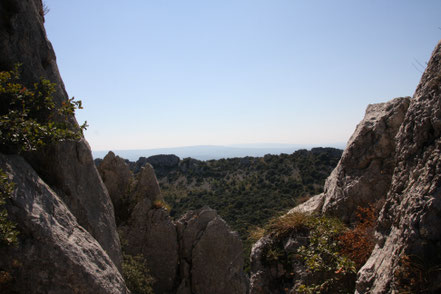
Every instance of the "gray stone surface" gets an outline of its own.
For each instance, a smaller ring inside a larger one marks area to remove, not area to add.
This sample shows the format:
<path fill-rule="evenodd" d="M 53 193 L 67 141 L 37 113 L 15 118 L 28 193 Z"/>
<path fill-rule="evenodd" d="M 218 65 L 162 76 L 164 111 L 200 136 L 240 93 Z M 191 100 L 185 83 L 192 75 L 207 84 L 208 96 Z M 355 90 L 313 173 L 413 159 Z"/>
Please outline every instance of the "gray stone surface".
<path fill-rule="evenodd" d="M 134 182 L 134 177 L 127 164 L 124 160 L 110 151 L 104 158 L 98 167 L 98 170 L 105 185 L 106 186 L 113 204 L 116 218 L 118 223 L 120 223 L 127 219 L 129 211 L 128 204 L 130 200 L 130 195 Z"/>
<path fill-rule="evenodd" d="M 295 212 L 311 214 L 316 213 L 320 213 L 322 209 L 325 199 L 325 195 L 326 194 L 322 193 L 312 197 L 305 202 L 295 207 L 289 211 L 289 213 L 293 213 Z"/>
<path fill-rule="evenodd" d="M 120 245 L 113 214 L 113 207 L 108 194 L 93 163 L 90 147 L 84 139 L 78 142 L 64 142 L 30 154 L 26 154 L 26 158 L 37 173 L 63 200 L 77 219 L 80 225 L 91 233 L 108 253 L 118 267 L 121 261 Z M 51 44 L 47 39 L 43 23 L 43 18 L 40 14 L 42 4 L 41 0 L 6 0 L 0 2 L 0 71 L 12 69 L 15 64 L 21 63 L 22 77 L 26 84 L 31 84 L 43 77 L 56 84 L 56 91 L 53 96 L 55 102 L 59 105 L 68 98 L 64 85 L 59 73 L 54 52 Z M 70 121 L 73 128 L 78 128 L 75 118 L 71 116 Z"/>
<path fill-rule="evenodd" d="M 161 194 L 159 184 L 156 177 L 155 172 L 152 166 L 147 162 L 141 169 L 139 173 L 137 174 L 136 179 L 136 183 L 132 197 L 136 199 L 142 199 L 146 198 L 153 202 L 156 201 L 163 201 L 163 198 Z"/>
<path fill-rule="evenodd" d="M 15 155 L 0 155 L 0 168 L 7 173 L 11 181 L 16 184 L 12 198 L 8 201 L 7 208 L 10 218 L 16 223 L 19 230 L 19 242 L 17 246 L 0 246 L 0 268 L 9 272 L 13 279 L 8 285 L 0 285 L 1 293 L 112 293 L 116 294 L 128 293 L 123 280 L 117 268 L 98 242 L 83 228 L 79 225 L 75 217 L 58 196 L 37 174 L 23 158 Z"/>
<path fill-rule="evenodd" d="M 156 209 L 152 208 L 151 201 L 146 198 L 139 202 L 134 209 L 127 225 L 120 227 L 121 237 L 124 243 L 125 250 L 128 254 L 135 255 L 141 254 L 146 258 L 148 266 L 155 281 L 153 286 L 155 293 L 174 293 L 175 283 L 179 261 L 178 258 L 178 241 L 176 229 L 168 213 L 164 208 Z"/>
<path fill-rule="evenodd" d="M 409 104 L 409 97 L 405 98 L 397 98 L 385 103 L 368 105 L 364 119 L 359 124 L 350 139 L 339 163 L 326 181 L 324 188 L 324 202 L 321 211 L 327 214 L 334 215 L 346 222 L 355 222 L 355 213 L 358 207 L 366 207 L 371 204 L 375 204 L 380 208 L 385 198 L 390 186 L 391 179 L 395 164 L 395 137 L 402 122 Z"/>
<path fill-rule="evenodd" d="M 227 224 L 217 215 L 216 211 L 206 207 L 197 211 L 189 212 L 180 219 L 177 223 L 179 241 L 181 250 L 180 254 L 181 258 L 180 277 L 179 287 L 177 293 L 189 293 L 200 294 L 207 293 L 220 294 L 229 293 L 234 294 L 247 292 L 247 280 L 243 272 L 243 268 L 242 245 L 239 236 L 229 228 Z"/>
<path fill-rule="evenodd" d="M 407 256 L 416 257 L 419 266 L 425 269 L 423 273 L 425 281 L 423 287 L 430 293 L 439 293 L 441 289 L 441 271 L 432 269 L 440 268 L 441 262 L 441 135 L 441 42 L 435 49 L 412 100 L 402 125 L 397 135 L 396 160 L 396 166 L 387 200 L 380 213 L 377 234 L 379 241 L 370 258 L 360 271 L 357 286 L 358 293 L 390 293 L 397 290 L 398 286 L 394 274 L 396 270 L 401 256 Z"/>

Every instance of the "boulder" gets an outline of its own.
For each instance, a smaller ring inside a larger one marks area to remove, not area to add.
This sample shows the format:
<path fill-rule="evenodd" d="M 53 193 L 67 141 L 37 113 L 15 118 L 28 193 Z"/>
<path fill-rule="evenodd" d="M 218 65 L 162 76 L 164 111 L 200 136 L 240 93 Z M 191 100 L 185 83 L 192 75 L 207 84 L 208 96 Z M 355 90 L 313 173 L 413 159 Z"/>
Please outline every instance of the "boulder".
<path fill-rule="evenodd" d="M 0 167 L 14 184 L 14 191 L 6 206 L 10 219 L 17 224 L 19 235 L 17 246 L 0 246 L 0 268 L 9 275 L 12 280 L 0 282 L 0 292 L 5 293 L 111 293 L 117 294 L 129 293 L 125 286 L 124 281 L 108 254 L 89 232 L 79 225 L 76 218 L 62 200 L 38 175 L 22 157 L 14 155 L 0 155 Z"/>

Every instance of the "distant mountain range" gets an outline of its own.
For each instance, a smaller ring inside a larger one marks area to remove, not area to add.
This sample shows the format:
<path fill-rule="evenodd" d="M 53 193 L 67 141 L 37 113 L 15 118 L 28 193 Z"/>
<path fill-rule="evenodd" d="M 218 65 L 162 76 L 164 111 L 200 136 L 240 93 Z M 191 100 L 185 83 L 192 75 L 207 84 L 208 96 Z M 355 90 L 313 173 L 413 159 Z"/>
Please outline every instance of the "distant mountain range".
<path fill-rule="evenodd" d="M 310 149 L 318 146 L 314 145 L 288 144 L 261 143 L 263 144 L 239 144 L 226 146 L 216 145 L 206 145 L 190 146 L 167 148 L 150 149 L 128 150 L 111 150 L 116 154 L 123 158 L 133 161 L 137 161 L 139 157 L 147 157 L 160 154 L 172 154 L 176 155 L 182 159 L 189 157 L 200 160 L 208 160 L 225 158 L 244 157 L 248 156 L 259 157 L 268 154 L 278 155 L 283 153 L 290 154 L 300 149 Z M 94 158 L 102 158 L 107 154 L 109 150 L 103 150 L 99 151 L 92 151 Z M 341 149 L 345 149 L 345 143 L 338 143 L 336 144 L 330 144 L 324 147 L 332 147 Z"/>

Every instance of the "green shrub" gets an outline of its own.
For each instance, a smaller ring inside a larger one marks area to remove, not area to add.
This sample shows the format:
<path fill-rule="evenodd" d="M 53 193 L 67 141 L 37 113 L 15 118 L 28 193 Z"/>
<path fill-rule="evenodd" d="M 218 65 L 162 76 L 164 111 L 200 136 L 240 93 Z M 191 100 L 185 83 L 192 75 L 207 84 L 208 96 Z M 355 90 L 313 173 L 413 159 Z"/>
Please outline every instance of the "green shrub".
<path fill-rule="evenodd" d="M 144 258 L 142 255 L 131 256 L 131 255 L 124 254 L 124 258 L 122 266 L 122 272 L 127 286 L 132 293 L 133 294 L 153 294 L 152 285 L 154 280 L 151 276 Z"/>
<path fill-rule="evenodd" d="M 338 238 L 346 229 L 345 225 L 342 222 L 335 218 L 321 216 L 319 217 L 312 217 L 308 219 L 307 225 L 310 229 L 309 238 L 309 245 L 300 247 L 298 252 L 305 262 L 310 271 L 328 271 L 355 272 L 355 265 L 349 258 L 339 253 L 341 249 Z"/>
<path fill-rule="evenodd" d="M 292 272 L 292 265 L 302 263 L 305 267 L 310 277 L 305 281 L 317 281 L 314 283 L 310 282 L 306 284 L 297 286 L 294 293 L 347 293 L 354 292 L 356 268 L 355 263 L 348 257 L 341 253 L 343 249 L 338 238 L 348 230 L 346 226 L 338 219 L 326 216 L 320 216 L 301 213 L 290 213 L 274 219 L 266 226 L 265 235 L 269 235 L 273 241 L 269 247 L 265 249 L 263 262 L 270 265 L 281 264 L 287 273 L 279 281 L 281 285 L 292 287 L 296 278 L 294 272 Z M 285 251 L 284 245 L 287 238 L 293 236 L 299 238 L 306 238 L 304 245 L 299 247 L 296 251 L 289 253 Z"/>
<path fill-rule="evenodd" d="M 74 98 L 69 99 L 58 106 L 53 101 L 52 95 L 55 91 L 55 84 L 45 79 L 40 79 L 40 81 L 33 84 L 33 89 L 28 89 L 20 78 L 19 71 L 19 65 L 16 65 L 14 70 L 7 72 L 0 72 L 0 150 L 9 153 L 19 153 L 23 151 L 32 151 L 47 144 L 67 140 L 78 140 L 81 136 L 83 131 L 87 126 L 86 122 L 79 128 L 73 127 L 69 121 L 70 116 L 74 115 L 76 109 L 82 109 L 81 101 L 75 101 Z"/>

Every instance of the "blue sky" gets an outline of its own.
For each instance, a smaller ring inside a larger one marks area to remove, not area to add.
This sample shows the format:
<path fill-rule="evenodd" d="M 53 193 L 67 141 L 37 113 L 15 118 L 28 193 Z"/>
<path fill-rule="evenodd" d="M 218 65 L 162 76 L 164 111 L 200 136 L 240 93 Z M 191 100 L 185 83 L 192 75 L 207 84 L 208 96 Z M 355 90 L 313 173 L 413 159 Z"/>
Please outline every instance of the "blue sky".
<path fill-rule="evenodd" d="M 133 0 L 129 1 L 103 0 L 45 0 L 50 11 L 46 17 L 46 30 L 56 52 L 59 68 L 69 95 L 82 100 L 85 108 L 77 113 L 78 122 L 87 120 L 90 126 L 85 135 L 93 150 L 141 149 L 195 145 L 218 145 L 264 143 L 312 144 L 322 146 L 346 142 L 363 116 L 368 104 L 387 101 L 395 97 L 412 95 L 433 49 L 441 36 L 441 1 L 382 0 L 348 1 L 310 0 L 306 1 L 286 0 Z"/>

